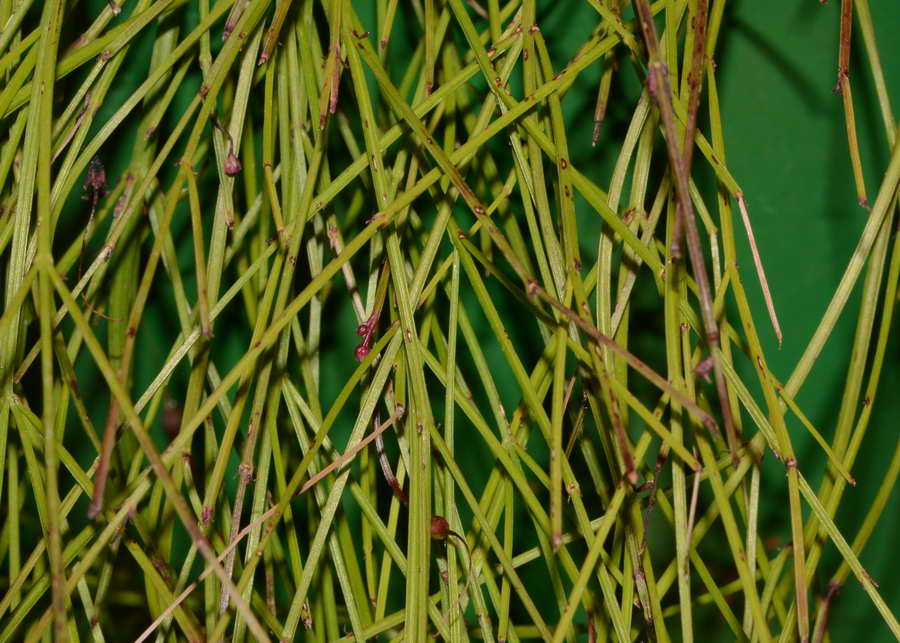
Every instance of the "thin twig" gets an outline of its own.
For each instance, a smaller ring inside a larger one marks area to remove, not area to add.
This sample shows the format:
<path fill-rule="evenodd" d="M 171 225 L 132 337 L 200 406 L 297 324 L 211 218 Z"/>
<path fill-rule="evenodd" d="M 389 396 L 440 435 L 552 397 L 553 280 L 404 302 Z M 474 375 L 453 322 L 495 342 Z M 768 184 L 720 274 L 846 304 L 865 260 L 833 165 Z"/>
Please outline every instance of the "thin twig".
<path fill-rule="evenodd" d="M 708 0 L 697 0 L 696 12 L 691 21 L 691 27 L 693 31 L 693 45 L 691 67 L 688 78 L 689 97 L 687 119 L 682 150 L 684 170 L 685 174 L 690 178 L 693 156 L 695 135 L 705 63 L 706 33 L 708 14 Z M 682 217 L 676 217 L 672 241 L 672 253 L 674 257 L 680 257 L 681 249 Z"/>
<path fill-rule="evenodd" d="M 678 216 L 682 217 L 685 228 L 689 255 L 698 292 L 706 339 L 710 350 L 714 354 L 720 346 L 718 323 L 713 307 L 713 298 L 689 191 L 689 183 L 683 156 L 678 152 L 674 112 L 671 100 L 667 66 L 660 57 L 659 48 L 653 16 L 647 0 L 634 0 L 650 57 L 648 68 L 648 87 L 658 106 L 663 124 L 669 157 L 675 180 Z M 724 374 L 718 362 L 718 357 L 714 357 L 715 382 L 726 435 L 734 466 L 739 462 L 739 439 L 735 432 Z"/>
<path fill-rule="evenodd" d="M 301 488 L 299 494 L 306 491 L 334 470 L 340 467 L 349 461 L 360 451 L 403 417 L 405 410 L 403 406 L 398 406 L 396 412 L 389 420 L 382 424 L 376 426 L 371 433 L 308 480 Z"/>
<path fill-rule="evenodd" d="M 782 345 L 783 336 L 764 269 L 754 235 L 749 216 L 747 212 L 745 200 L 742 192 L 738 192 L 736 196 L 739 208 L 745 228 L 747 232 L 755 267 L 761 286 L 769 317 L 772 324 L 778 341 L 779 347 Z"/>

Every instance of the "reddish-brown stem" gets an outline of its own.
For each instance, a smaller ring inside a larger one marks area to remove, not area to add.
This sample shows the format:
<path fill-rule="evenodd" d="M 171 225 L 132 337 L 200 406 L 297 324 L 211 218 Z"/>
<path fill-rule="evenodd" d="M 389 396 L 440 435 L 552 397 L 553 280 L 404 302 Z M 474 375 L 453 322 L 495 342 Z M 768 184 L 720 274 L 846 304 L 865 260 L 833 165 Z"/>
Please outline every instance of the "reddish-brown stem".
<path fill-rule="evenodd" d="M 303 486 L 298 493 L 303 493 L 312 487 L 328 474 L 351 460 L 360 451 L 374 440 L 378 441 L 382 433 L 395 424 L 395 422 L 401 418 L 405 412 L 404 407 L 398 406 L 395 413 L 388 421 L 383 424 L 379 423 L 377 413 L 374 420 L 375 426 L 372 433 L 355 445 L 349 448 L 346 452 L 310 478 Z"/>
<path fill-rule="evenodd" d="M 687 119 L 682 152 L 684 166 L 686 175 L 690 178 L 691 172 L 698 109 L 702 85 L 706 46 L 706 31 L 708 16 L 708 0 L 698 0 L 696 13 L 691 22 L 693 32 L 693 45 L 691 67 L 688 78 L 689 95 Z M 673 230 L 672 247 L 673 256 L 680 256 L 683 217 L 677 217 Z"/>
<path fill-rule="evenodd" d="M 384 449 L 384 445 L 380 431 L 375 437 L 376 450 L 378 455 L 380 466 L 387 482 L 396 497 L 401 501 L 403 505 L 408 507 L 409 501 L 407 496 L 394 475 L 390 464 L 387 459 Z M 378 420 L 378 416 L 376 413 L 375 421 L 377 426 Z"/>
<path fill-rule="evenodd" d="M 334 60 L 329 98 L 329 111 L 331 115 L 335 114 L 339 96 L 340 75 L 343 68 L 339 45 L 335 45 L 333 49 L 334 56 Z"/>
<path fill-rule="evenodd" d="M 852 31 L 852 16 L 853 4 L 852 0 L 842 0 L 841 12 L 840 29 L 839 61 L 838 78 L 839 85 L 849 74 L 849 66 Z"/>
<path fill-rule="evenodd" d="M 651 516 L 656 503 L 656 494 L 658 489 L 660 476 L 664 465 L 668 457 L 669 449 L 668 444 L 663 444 L 658 455 L 656 460 L 653 479 L 645 483 L 649 492 L 647 506 L 643 513 L 644 528 L 642 541 L 640 547 L 641 553 L 645 550 L 647 543 L 647 537 L 648 533 L 647 526 L 649 525 Z"/>
<path fill-rule="evenodd" d="M 261 65 L 268 61 L 273 52 L 291 4 L 288 0 L 278 3 L 273 19 L 266 34 L 262 51 L 260 54 L 257 64 Z"/>
<path fill-rule="evenodd" d="M 627 480 L 629 484 L 634 485 L 637 480 L 637 474 L 635 469 L 634 458 L 632 453 L 621 417 L 618 399 L 609 393 L 608 375 L 604 372 L 601 377 L 601 383 L 602 391 L 608 411 L 622 460 L 623 472 L 623 477 Z"/>
<path fill-rule="evenodd" d="M 233 31 L 237 23 L 247 4 L 247 0 L 239 0 L 233 5 L 229 14 L 223 27 L 222 37 L 223 41 L 227 39 Z"/>
<path fill-rule="evenodd" d="M 239 481 L 232 512 L 231 532 L 229 536 L 229 542 L 234 541 L 239 533 L 246 489 L 253 478 L 253 466 L 246 461 L 240 464 L 238 468 Z M 232 575 L 236 549 L 232 549 L 225 561 L 224 567 L 229 577 Z M 220 596 L 219 614 L 223 614 L 228 607 L 229 601 L 229 594 L 223 589 Z M 251 424 L 249 431 L 254 433 L 255 427 Z M 248 438 L 247 444 L 256 441 Z"/>
<path fill-rule="evenodd" d="M 813 643 L 822 643 L 827 632 L 828 622 L 830 611 L 834 598 L 839 591 L 841 586 L 840 584 L 832 580 L 828 584 L 826 593 L 821 603 L 815 629 L 812 639 Z"/>
<path fill-rule="evenodd" d="M 389 265 L 385 262 L 381 272 L 376 290 L 375 299 L 372 314 L 363 322 L 363 317 L 364 313 L 361 308 L 358 312 L 359 321 L 361 322 L 357 329 L 357 333 L 362 339 L 361 343 L 355 348 L 355 359 L 360 362 L 365 359 L 369 352 L 371 347 L 371 342 L 377 329 L 378 324 L 386 297 L 389 272 Z"/>
<path fill-rule="evenodd" d="M 97 467 L 94 478 L 94 486 L 92 498 L 87 514 L 89 519 L 95 519 L 102 510 L 104 493 L 108 478 L 112 451 L 115 443 L 118 424 L 119 408 L 117 401 L 112 400 L 108 413 Z"/>
<path fill-rule="evenodd" d="M 689 181 L 683 158 L 678 149 L 676 137 L 675 118 L 669 88 L 667 67 L 660 57 L 658 40 L 648 0 L 635 0 L 634 4 L 639 15 L 643 34 L 648 49 L 650 60 L 648 67 L 648 90 L 657 103 L 664 129 L 670 163 L 675 179 L 678 216 L 682 217 L 685 228 L 689 256 L 698 292 L 706 339 L 714 359 L 715 382 L 726 435 L 734 466 L 738 464 L 739 440 L 734 427 L 725 378 L 716 352 L 720 345 L 718 326 L 713 306 L 713 298 L 689 191 Z"/>
<path fill-rule="evenodd" d="M 265 567 L 266 591 L 266 602 L 270 612 L 275 617 L 277 613 L 274 572 L 271 562 L 269 562 Z M 275 504 L 272 498 L 271 491 L 267 491 L 267 504 L 271 509 Z"/>

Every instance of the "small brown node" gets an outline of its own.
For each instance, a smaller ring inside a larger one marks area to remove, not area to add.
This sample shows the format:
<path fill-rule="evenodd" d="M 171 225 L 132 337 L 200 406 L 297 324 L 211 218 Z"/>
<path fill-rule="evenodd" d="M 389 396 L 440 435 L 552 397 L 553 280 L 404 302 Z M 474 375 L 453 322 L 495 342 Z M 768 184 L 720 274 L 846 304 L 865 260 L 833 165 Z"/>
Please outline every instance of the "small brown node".
<path fill-rule="evenodd" d="M 443 517 L 435 514 L 431 519 L 431 538 L 437 540 L 446 540 L 450 533 L 450 527 L 448 521 Z"/>
<path fill-rule="evenodd" d="M 253 477 L 253 470 L 251 465 L 247 463 L 241 463 L 238 468 L 238 474 L 244 483 L 248 483 L 252 481 Z"/>

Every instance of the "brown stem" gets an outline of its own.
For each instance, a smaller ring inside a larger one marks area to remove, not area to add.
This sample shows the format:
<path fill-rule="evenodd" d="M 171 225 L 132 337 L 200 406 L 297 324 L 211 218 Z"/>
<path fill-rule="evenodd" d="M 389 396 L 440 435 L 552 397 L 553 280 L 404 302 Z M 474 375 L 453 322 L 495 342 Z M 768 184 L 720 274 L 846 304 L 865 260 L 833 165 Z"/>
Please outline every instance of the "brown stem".
<path fill-rule="evenodd" d="M 852 28 L 852 18 L 853 0 L 842 0 L 841 12 L 840 29 L 839 62 L 839 82 L 849 74 L 849 65 L 851 44 Z"/>
<path fill-rule="evenodd" d="M 645 483 L 649 489 L 648 503 L 643 513 L 643 522 L 644 526 L 642 539 L 639 550 L 641 552 L 645 551 L 647 544 L 647 535 L 652 513 L 656 503 L 657 491 L 659 487 L 659 481 L 663 467 L 668 457 L 669 449 L 668 444 L 663 444 L 657 457 L 653 479 Z"/>
<path fill-rule="evenodd" d="M 623 476 L 631 486 L 635 485 L 637 478 L 634 459 L 625 430 L 619 407 L 619 400 L 609 392 L 608 373 L 602 373 L 601 378 L 601 387 L 614 433 L 622 460 Z"/>
<path fill-rule="evenodd" d="M 393 473 L 391 466 L 387 459 L 384 449 L 384 442 L 379 431 L 375 436 L 376 449 L 383 474 L 396 497 L 401 501 L 404 506 L 409 506 L 409 500 Z M 378 416 L 376 413 L 375 421 L 378 425 Z"/>
<path fill-rule="evenodd" d="M 820 606 L 812 641 L 815 643 L 822 643 L 827 632 L 828 622 L 830 611 L 834 598 L 840 589 L 841 584 L 833 580 L 828 583 L 827 591 Z"/>
<path fill-rule="evenodd" d="M 277 613 L 274 572 L 273 566 L 269 556 L 267 556 L 265 567 L 266 591 L 266 602 L 271 614 L 277 618 Z M 275 504 L 273 501 L 271 491 L 266 491 L 267 503 L 271 509 Z"/>
<path fill-rule="evenodd" d="M 232 512 L 231 532 L 229 536 L 229 542 L 234 542 L 239 532 L 246 489 L 253 478 L 253 466 L 246 461 L 240 464 L 238 468 L 239 481 Z M 232 577 L 234 561 L 237 551 L 234 547 L 228 555 L 225 561 L 224 568 L 229 577 Z M 223 614 L 228 607 L 229 601 L 229 595 L 223 587 L 220 597 L 219 614 Z M 249 431 L 254 432 L 252 424 Z M 253 441 L 249 438 L 248 443 Z"/>
<path fill-rule="evenodd" d="M 233 5 L 229 14 L 223 27 L 222 38 L 223 41 L 227 39 L 233 31 L 247 4 L 247 0 L 239 0 Z"/>
<path fill-rule="evenodd" d="M 349 461 L 361 450 L 374 440 L 378 441 L 382 433 L 393 425 L 404 415 L 405 411 L 404 407 L 398 406 L 396 412 L 388 421 L 383 424 L 379 424 L 377 414 L 375 418 L 375 427 L 372 433 L 352 447 L 308 480 L 298 493 L 303 493 L 309 489 L 331 472 Z M 394 483 L 399 487 L 394 478 Z M 408 505 L 408 501 L 403 503 Z"/>
<path fill-rule="evenodd" d="M 101 448 L 98 465 L 94 477 L 94 486 L 92 498 L 87 514 L 89 519 L 95 519 L 102 510 L 104 493 L 109 472 L 111 456 L 115 441 L 118 426 L 119 408 L 118 403 L 113 398 L 108 413 Z"/>
<path fill-rule="evenodd" d="M 648 67 L 648 89 L 657 104 L 663 124 L 670 163 L 675 179 L 677 206 L 677 215 L 682 217 L 685 227 L 689 255 L 698 292 L 706 339 L 714 359 L 715 380 L 725 431 L 734 465 L 738 466 L 739 458 L 738 454 L 739 442 L 734 427 L 725 379 L 717 352 L 720 345 L 718 326 L 714 311 L 710 284 L 689 192 L 689 183 L 683 157 L 677 147 L 674 111 L 669 90 L 667 65 L 659 57 L 659 44 L 648 0 L 634 0 L 650 59 Z"/>
<path fill-rule="evenodd" d="M 694 32 L 691 68 L 688 78 L 689 94 L 688 111 L 682 153 L 685 172 L 688 178 L 691 174 L 692 160 L 694 148 L 694 141 L 702 84 L 705 58 L 706 32 L 708 17 L 708 0 L 698 0 L 696 13 L 691 21 L 691 25 Z M 673 230 L 672 251 L 673 256 L 680 257 L 681 251 L 682 218 L 677 217 Z"/>

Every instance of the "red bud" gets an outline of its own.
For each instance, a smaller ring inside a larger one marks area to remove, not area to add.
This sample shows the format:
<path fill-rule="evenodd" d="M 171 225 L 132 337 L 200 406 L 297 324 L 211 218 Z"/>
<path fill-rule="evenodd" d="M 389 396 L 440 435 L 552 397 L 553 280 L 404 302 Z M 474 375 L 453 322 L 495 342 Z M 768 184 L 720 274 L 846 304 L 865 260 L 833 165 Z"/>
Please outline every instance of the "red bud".
<path fill-rule="evenodd" d="M 242 167 L 240 161 L 234 153 L 230 151 L 225 160 L 223 166 L 225 174 L 232 177 L 237 175 L 241 171 Z"/>
<path fill-rule="evenodd" d="M 448 536 L 450 532 L 450 527 L 448 521 L 440 515 L 434 515 L 431 519 L 431 538 L 437 540 L 445 540 Z"/>

